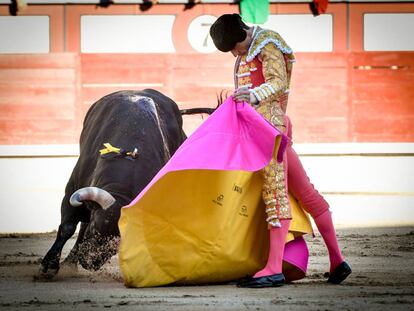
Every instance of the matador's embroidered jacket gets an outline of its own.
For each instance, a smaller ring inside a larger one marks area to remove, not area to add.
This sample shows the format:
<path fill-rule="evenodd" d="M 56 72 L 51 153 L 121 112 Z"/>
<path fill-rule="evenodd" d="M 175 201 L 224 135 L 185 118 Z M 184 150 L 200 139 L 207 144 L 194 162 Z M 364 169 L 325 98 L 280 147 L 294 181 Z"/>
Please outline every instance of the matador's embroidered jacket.
<path fill-rule="evenodd" d="M 236 61 L 235 68 L 235 84 L 236 88 L 247 87 L 254 95 L 258 101 L 258 104 L 254 106 L 259 113 L 281 131 L 286 132 L 287 121 L 285 114 L 287 106 L 288 96 L 292 67 L 292 65 L 295 60 L 292 51 L 279 34 L 273 31 L 263 29 L 255 26 L 253 30 L 253 37 L 247 55 L 239 56 Z M 266 205 L 267 219 L 270 227 L 280 227 L 279 219 L 287 219 L 291 218 L 290 208 L 288 198 L 287 185 L 285 176 L 286 168 L 284 163 L 278 164 L 275 155 L 272 160 L 263 170 L 264 183 L 263 186 L 263 199 Z"/>

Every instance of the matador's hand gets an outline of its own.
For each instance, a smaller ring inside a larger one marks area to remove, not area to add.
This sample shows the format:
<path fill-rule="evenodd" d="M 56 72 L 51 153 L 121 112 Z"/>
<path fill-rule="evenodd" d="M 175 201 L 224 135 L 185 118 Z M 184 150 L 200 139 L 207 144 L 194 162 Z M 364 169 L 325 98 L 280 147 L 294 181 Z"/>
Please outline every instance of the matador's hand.
<path fill-rule="evenodd" d="M 257 104 L 257 100 L 254 95 L 250 92 L 248 88 L 242 87 L 243 88 L 236 89 L 234 93 L 232 95 L 233 99 L 237 102 L 245 102 L 251 104 Z"/>

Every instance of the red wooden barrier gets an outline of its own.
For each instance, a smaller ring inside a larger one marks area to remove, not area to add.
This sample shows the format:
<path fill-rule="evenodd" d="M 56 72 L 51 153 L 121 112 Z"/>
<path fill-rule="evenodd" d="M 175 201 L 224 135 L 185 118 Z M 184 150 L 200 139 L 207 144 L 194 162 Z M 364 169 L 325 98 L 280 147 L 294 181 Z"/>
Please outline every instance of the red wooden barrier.
<path fill-rule="evenodd" d="M 156 88 L 175 100 L 181 108 L 196 107 L 213 107 L 216 103 L 216 95 L 222 90 L 231 90 L 234 58 L 227 54 L 157 54 L 153 55 L 133 54 L 96 54 L 54 53 L 45 55 L 0 55 L 0 144 L 56 144 L 77 143 L 84 115 L 91 104 L 106 94 L 123 89 Z M 288 112 L 294 124 L 294 138 L 296 142 L 414 142 L 414 87 L 414 52 L 364 52 L 358 53 L 336 52 L 331 53 L 296 53 L 297 62 L 294 67 Z M 202 122 L 201 117 L 186 117 L 186 131 L 191 131 Z"/>
<path fill-rule="evenodd" d="M 294 66 L 292 77 L 292 84 L 288 107 L 288 113 L 293 123 L 293 134 L 296 142 L 346 142 L 350 140 L 349 133 L 348 112 L 347 75 L 348 65 L 347 61 L 348 53 L 295 53 L 297 61 Z"/>
<path fill-rule="evenodd" d="M 35 55 L 0 55 L 0 144 L 42 144 L 75 143 L 79 132 L 77 126 L 78 119 L 77 108 L 79 91 L 78 74 L 78 55 L 67 53 L 63 54 Z"/>
<path fill-rule="evenodd" d="M 349 88 L 350 96 L 349 105 L 351 113 L 349 122 L 351 126 L 352 137 L 354 141 L 385 141 L 390 142 L 397 141 L 410 142 L 414 141 L 414 52 L 361 52 L 352 54 L 350 58 L 349 75 L 350 79 Z"/>

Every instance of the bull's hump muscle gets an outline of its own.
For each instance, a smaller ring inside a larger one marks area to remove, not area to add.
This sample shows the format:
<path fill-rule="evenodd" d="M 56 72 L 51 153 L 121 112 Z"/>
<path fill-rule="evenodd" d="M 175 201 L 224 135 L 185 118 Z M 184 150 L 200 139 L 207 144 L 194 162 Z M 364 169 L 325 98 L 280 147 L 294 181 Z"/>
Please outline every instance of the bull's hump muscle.
<path fill-rule="evenodd" d="M 129 95 L 129 100 L 140 105 L 147 107 L 153 116 L 162 138 L 164 151 L 164 156 L 166 161 L 168 161 L 169 160 L 171 156 L 170 152 L 165 136 L 161 123 L 158 113 L 156 104 L 152 98 L 145 96 L 137 95 L 133 94 L 135 95 Z"/>

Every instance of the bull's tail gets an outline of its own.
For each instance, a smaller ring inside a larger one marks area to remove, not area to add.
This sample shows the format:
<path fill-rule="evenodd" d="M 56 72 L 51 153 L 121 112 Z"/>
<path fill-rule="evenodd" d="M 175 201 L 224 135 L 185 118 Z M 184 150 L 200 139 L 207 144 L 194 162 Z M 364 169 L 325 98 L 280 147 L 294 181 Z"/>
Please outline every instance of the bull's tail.
<path fill-rule="evenodd" d="M 181 115 L 185 115 L 202 114 L 207 114 L 211 115 L 216 109 L 217 108 L 191 108 L 187 109 L 181 109 L 180 111 Z"/>
<path fill-rule="evenodd" d="M 217 106 L 214 108 L 197 108 L 181 109 L 180 111 L 181 115 L 203 114 L 207 114 L 211 115 L 225 100 L 227 98 L 228 94 L 229 93 L 224 90 L 223 90 L 219 93 L 221 94 L 217 94 Z"/>

